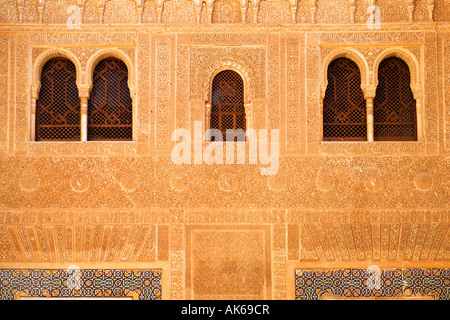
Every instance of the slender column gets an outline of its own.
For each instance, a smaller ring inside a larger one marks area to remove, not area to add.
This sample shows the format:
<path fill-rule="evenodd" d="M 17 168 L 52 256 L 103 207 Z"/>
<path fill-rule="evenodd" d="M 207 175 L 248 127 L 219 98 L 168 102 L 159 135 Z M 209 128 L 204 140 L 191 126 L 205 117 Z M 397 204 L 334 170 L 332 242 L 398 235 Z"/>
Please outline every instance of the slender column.
<path fill-rule="evenodd" d="M 374 98 L 373 97 L 370 97 L 366 98 L 366 103 L 367 123 L 367 136 L 368 142 L 373 142 L 374 140 L 374 120 L 373 111 L 374 113 L 373 102 Z"/>
<path fill-rule="evenodd" d="M 351 23 L 355 23 L 355 13 L 356 9 L 355 0 L 350 0 L 349 5 L 350 17 L 350 21 Z"/>
<path fill-rule="evenodd" d="M 211 105 L 210 103 L 206 103 L 205 105 L 205 109 L 204 128 L 205 132 L 211 128 Z M 210 136 L 205 134 L 205 141 L 210 141 Z"/>
<path fill-rule="evenodd" d="M 99 19 L 99 22 L 102 23 L 104 22 L 103 19 L 104 12 L 105 6 L 107 0 L 97 0 L 97 7 Z"/>
<path fill-rule="evenodd" d="M 310 0 L 310 7 L 311 19 L 311 23 L 314 24 L 315 24 L 315 20 L 316 4 L 316 0 Z"/>
<path fill-rule="evenodd" d="M 84 86 L 80 86 L 79 89 L 80 106 L 81 128 L 81 141 L 85 142 L 88 141 L 88 106 L 89 92 L 89 88 L 88 88 Z"/>
<path fill-rule="evenodd" d="M 39 23 L 43 23 L 43 13 L 45 2 L 45 0 L 39 0 L 38 3 L 38 8 L 37 6 L 38 12 L 38 19 Z"/>
<path fill-rule="evenodd" d="M 162 23 L 162 10 L 163 10 L 162 6 L 158 6 L 156 10 L 157 10 L 157 23 L 160 24 Z"/>
<path fill-rule="evenodd" d="M 434 16 L 433 12 L 434 13 L 435 4 L 435 0 L 428 0 L 428 7 L 429 17 L 429 21 L 434 21 L 434 17 L 432 16 Z"/>
<path fill-rule="evenodd" d="M 138 124 L 137 109 L 137 99 L 136 88 L 133 86 L 129 85 L 130 95 L 132 102 L 132 141 L 137 141 L 138 139 L 138 132 L 137 128 Z"/>
<path fill-rule="evenodd" d="M 257 4 L 258 5 L 253 5 L 253 21 L 254 23 L 258 23 L 258 17 L 259 5 Z"/>
<path fill-rule="evenodd" d="M 18 20 L 21 24 L 23 21 L 23 16 L 24 4 L 24 0 L 17 0 L 18 19 Z"/>
<path fill-rule="evenodd" d="M 86 96 L 82 96 L 81 98 L 80 96 L 81 102 L 81 141 L 85 142 L 88 141 L 88 97 Z"/>
<path fill-rule="evenodd" d="M 422 101 L 421 97 L 417 97 L 416 100 L 416 111 L 417 123 L 416 121 L 417 129 L 417 139 L 418 141 L 422 141 L 423 139 L 423 114 Z"/>
<path fill-rule="evenodd" d="M 37 88 L 33 87 L 32 89 L 31 106 L 31 117 L 30 122 L 31 120 L 30 127 L 30 141 L 36 141 L 36 105 L 38 97 Z"/>
<path fill-rule="evenodd" d="M 252 105 L 251 103 L 247 103 L 246 105 L 245 103 L 245 107 L 246 123 L 246 131 L 247 131 L 252 128 Z M 253 140 L 254 138 L 253 136 L 249 136 L 250 140 Z"/>
<path fill-rule="evenodd" d="M 241 9 L 241 15 L 242 23 L 244 23 L 245 25 L 246 21 L 246 16 L 247 8 L 246 6 L 242 6 Z"/>
<path fill-rule="evenodd" d="M 291 10 L 291 20 L 293 24 L 296 24 L 297 23 L 296 18 L 297 9 L 297 5 L 296 2 L 293 6 L 292 4 L 290 8 Z"/>
<path fill-rule="evenodd" d="M 195 10 L 196 24 L 200 24 L 201 22 L 201 15 L 203 6 L 203 2 L 199 3 L 194 6 Z"/>
<path fill-rule="evenodd" d="M 138 1 L 140 2 L 136 7 L 137 18 L 137 22 L 138 24 L 142 24 L 142 17 L 144 8 L 144 4 L 143 1 Z"/>
<path fill-rule="evenodd" d="M 208 23 L 211 24 L 212 22 L 213 8 L 211 7 L 207 7 L 208 19 Z"/>
<path fill-rule="evenodd" d="M 409 0 L 408 10 L 409 18 L 409 22 L 413 22 L 414 19 L 413 18 L 414 6 L 415 8 L 414 0 Z"/>

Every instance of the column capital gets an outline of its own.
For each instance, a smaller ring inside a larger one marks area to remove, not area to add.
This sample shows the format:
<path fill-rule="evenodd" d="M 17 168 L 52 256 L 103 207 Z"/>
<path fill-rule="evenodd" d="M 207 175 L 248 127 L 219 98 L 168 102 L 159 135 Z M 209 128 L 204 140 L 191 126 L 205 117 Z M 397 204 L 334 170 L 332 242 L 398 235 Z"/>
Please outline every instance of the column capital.
<path fill-rule="evenodd" d="M 79 87 L 78 89 L 79 93 L 79 97 L 82 98 L 89 98 L 90 92 L 89 93 L 89 88 L 87 87 Z"/>
<path fill-rule="evenodd" d="M 371 85 L 369 86 L 365 86 L 367 87 L 363 90 L 364 92 L 364 96 L 366 100 L 369 99 L 373 100 L 375 98 L 376 92 L 376 87 Z"/>

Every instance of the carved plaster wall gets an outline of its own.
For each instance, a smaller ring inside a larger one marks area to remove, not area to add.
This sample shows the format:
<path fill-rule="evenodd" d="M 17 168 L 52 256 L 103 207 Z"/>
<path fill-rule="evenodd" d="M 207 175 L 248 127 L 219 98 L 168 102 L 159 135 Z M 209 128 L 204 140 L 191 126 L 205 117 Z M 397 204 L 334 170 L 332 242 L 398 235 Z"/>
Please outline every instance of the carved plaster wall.
<path fill-rule="evenodd" d="M 447 268 L 450 260 L 449 164 L 450 146 L 450 74 L 450 30 L 444 1 L 435 1 L 432 12 L 424 1 L 415 1 L 411 11 L 410 1 L 397 1 L 395 14 L 384 1 L 376 1 L 382 11 L 381 30 L 367 29 L 367 9 L 374 1 L 218 1 L 202 4 L 195 1 L 78 1 L 83 17 L 80 28 L 68 30 L 62 15 L 72 1 L 24 1 L 1 3 L 0 16 L 0 88 L 0 268 L 9 270 L 62 269 L 74 263 L 87 270 L 100 263 L 104 269 L 161 270 L 163 298 L 256 298 L 279 299 L 295 298 L 295 270 L 365 269 L 373 263 L 383 268 Z M 133 142 L 36 142 L 32 140 L 33 104 L 39 89 L 40 68 L 53 56 L 65 56 L 76 65 L 80 95 L 88 96 L 94 67 L 104 57 L 115 56 L 127 64 L 133 100 Z M 418 142 L 322 142 L 322 96 L 327 84 L 326 72 L 329 62 L 342 55 L 359 64 L 365 95 L 373 94 L 377 84 L 378 65 L 385 57 L 396 56 L 408 63 L 412 77 L 411 87 L 418 102 Z M 172 133 L 175 128 L 193 129 L 195 121 L 204 121 L 213 74 L 228 67 L 240 73 L 245 83 L 246 100 L 254 129 L 280 129 L 280 160 L 279 174 L 269 177 L 259 174 L 265 164 L 225 165 L 176 165 L 171 161 Z M 205 275 L 213 279 L 213 285 L 204 282 Z"/>

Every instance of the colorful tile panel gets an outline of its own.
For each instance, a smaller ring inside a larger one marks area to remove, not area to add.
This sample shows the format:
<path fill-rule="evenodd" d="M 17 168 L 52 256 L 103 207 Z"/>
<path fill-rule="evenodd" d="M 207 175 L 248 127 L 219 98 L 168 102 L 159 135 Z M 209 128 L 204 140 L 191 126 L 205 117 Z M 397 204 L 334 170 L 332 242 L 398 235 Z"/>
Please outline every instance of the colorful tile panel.
<path fill-rule="evenodd" d="M 59 270 L 34 270 L 22 269 L 14 270 L 0 269 L 0 300 L 14 300 L 21 296 L 34 297 L 126 297 L 131 296 L 140 300 L 161 300 L 162 296 L 162 289 L 161 284 L 162 274 L 162 270 L 97 270 L 91 269 Z"/>
<path fill-rule="evenodd" d="M 362 269 L 320 270 L 295 270 L 295 298 L 298 300 L 317 300 L 327 296 L 354 298 L 390 298 L 428 296 L 438 300 L 450 300 L 450 269 L 442 269 L 405 269 L 383 270 L 378 272 Z"/>

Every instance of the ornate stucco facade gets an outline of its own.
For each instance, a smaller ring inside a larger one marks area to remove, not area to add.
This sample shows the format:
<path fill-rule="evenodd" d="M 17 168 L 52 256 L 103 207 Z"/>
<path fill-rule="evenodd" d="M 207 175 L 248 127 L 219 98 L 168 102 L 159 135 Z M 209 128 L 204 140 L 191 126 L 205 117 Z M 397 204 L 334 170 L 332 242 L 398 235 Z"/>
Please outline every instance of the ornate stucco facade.
<path fill-rule="evenodd" d="M 186 299 L 291 299 L 359 295 L 355 291 L 340 290 L 345 282 L 329 284 L 325 289 L 316 288 L 312 279 L 336 269 L 344 280 L 346 272 L 355 273 L 361 280 L 369 266 L 378 266 L 382 272 L 397 271 L 404 281 L 410 274 L 441 279 L 434 287 L 402 282 L 397 291 L 383 291 L 383 297 L 427 296 L 449 299 L 450 235 L 449 183 L 450 135 L 450 3 L 446 0 L 252 0 L 181 1 L 105 0 L 0 0 L 0 262 L 2 300 L 28 296 L 61 295 L 62 289 L 55 290 L 42 279 L 59 279 L 66 269 L 78 267 L 85 278 L 103 279 L 113 271 L 121 278 L 140 279 L 141 286 L 154 287 L 150 294 L 138 286 L 117 285 L 114 292 L 99 288 L 94 295 L 126 295 L 138 298 Z M 133 142 L 34 142 L 35 115 L 42 67 L 51 57 L 66 57 L 76 65 L 82 115 L 86 113 L 94 66 L 104 57 L 118 57 L 128 66 L 128 83 L 133 103 Z M 377 69 L 383 58 L 397 56 L 407 63 L 411 73 L 411 88 L 417 103 L 417 142 L 360 142 L 322 141 L 322 103 L 327 85 L 328 63 L 341 56 L 355 61 L 361 72 L 361 87 L 366 99 L 373 99 L 378 82 Z M 280 166 L 277 176 L 261 176 L 262 164 L 174 164 L 171 158 L 172 133 L 177 127 L 193 131 L 195 121 L 205 121 L 211 98 L 211 80 L 218 70 L 233 69 L 244 78 L 247 128 L 280 130 Z M 380 7 L 380 25 L 366 24 L 372 4 Z M 67 24 L 76 8 L 67 9 L 74 4 L 81 14 L 81 25 Z M 43 285 L 23 284 L 34 273 Z M 316 270 L 308 281 L 309 270 Z"/>

